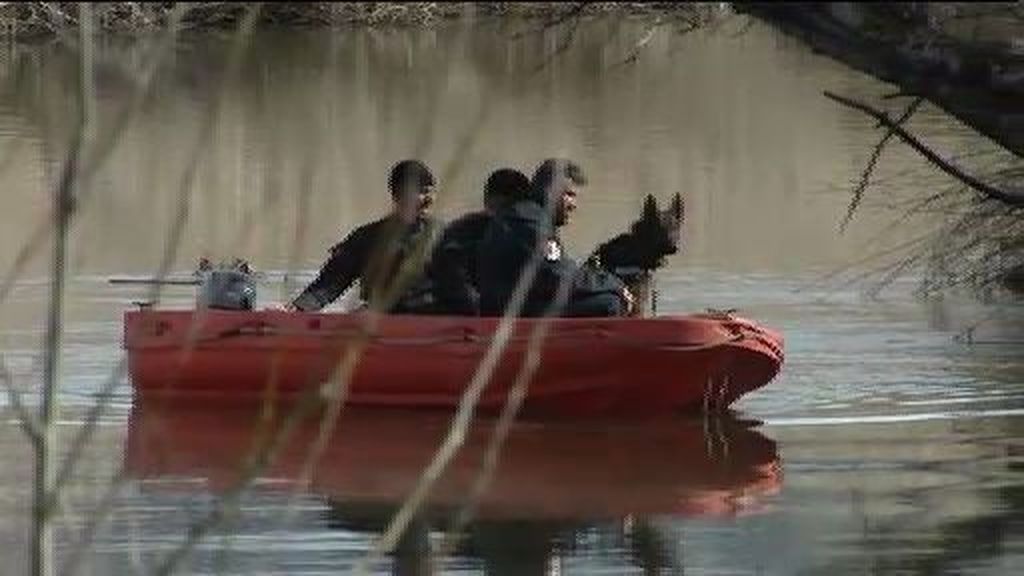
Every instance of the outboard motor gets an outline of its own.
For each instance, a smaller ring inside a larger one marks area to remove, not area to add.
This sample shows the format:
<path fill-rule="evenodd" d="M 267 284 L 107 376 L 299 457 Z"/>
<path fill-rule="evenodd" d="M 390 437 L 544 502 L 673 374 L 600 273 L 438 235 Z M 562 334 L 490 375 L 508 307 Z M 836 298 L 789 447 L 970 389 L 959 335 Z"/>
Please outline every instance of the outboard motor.
<path fill-rule="evenodd" d="M 197 273 L 200 279 L 200 285 L 197 304 L 199 308 L 246 311 L 255 309 L 257 295 L 255 277 L 247 262 L 238 259 L 229 267 L 222 266 L 214 269 L 205 258 L 201 263 Z"/>

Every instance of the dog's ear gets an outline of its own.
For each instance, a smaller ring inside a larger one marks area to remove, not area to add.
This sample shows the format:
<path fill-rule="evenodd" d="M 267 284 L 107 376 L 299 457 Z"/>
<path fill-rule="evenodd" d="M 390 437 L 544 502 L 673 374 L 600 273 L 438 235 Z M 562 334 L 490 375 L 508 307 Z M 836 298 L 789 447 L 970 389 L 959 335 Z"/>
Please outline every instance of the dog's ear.
<path fill-rule="evenodd" d="M 644 202 L 643 210 L 641 219 L 645 221 L 658 221 L 658 209 L 657 202 L 653 195 L 648 194 Z"/>
<path fill-rule="evenodd" d="M 677 192 L 673 198 L 668 211 L 677 223 L 682 222 L 685 214 L 685 208 L 680 193 Z"/>

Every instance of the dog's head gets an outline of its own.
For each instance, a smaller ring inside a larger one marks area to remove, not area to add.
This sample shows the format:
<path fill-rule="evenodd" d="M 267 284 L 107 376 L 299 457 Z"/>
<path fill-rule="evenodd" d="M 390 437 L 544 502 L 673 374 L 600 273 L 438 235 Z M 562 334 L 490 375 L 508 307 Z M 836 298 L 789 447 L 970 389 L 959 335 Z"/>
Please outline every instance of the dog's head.
<path fill-rule="evenodd" d="M 644 261 L 642 267 L 649 269 L 657 268 L 662 264 L 665 257 L 678 252 L 681 240 L 681 229 L 685 214 L 685 209 L 681 196 L 677 193 L 672 200 L 668 208 L 664 210 L 659 210 L 655 198 L 651 195 L 647 195 L 641 217 L 631 225 L 631 234 L 641 252 L 640 256 Z"/>

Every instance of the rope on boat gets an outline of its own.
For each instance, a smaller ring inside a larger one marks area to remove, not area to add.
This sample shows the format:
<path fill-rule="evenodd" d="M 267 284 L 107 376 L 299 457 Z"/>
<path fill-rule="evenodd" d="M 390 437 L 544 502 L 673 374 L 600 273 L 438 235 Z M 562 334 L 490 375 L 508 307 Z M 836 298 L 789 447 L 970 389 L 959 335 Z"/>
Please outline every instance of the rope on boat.
<path fill-rule="evenodd" d="M 605 331 L 588 329 L 559 333 L 556 338 L 592 339 L 597 338 L 612 341 L 616 344 L 668 351 L 698 351 L 716 348 L 756 336 L 745 330 L 731 330 L 728 336 L 708 342 L 690 343 L 653 343 L 649 340 L 622 336 L 614 337 Z M 358 329 L 334 330 L 292 330 L 282 329 L 270 324 L 249 324 L 230 328 L 213 335 L 196 337 L 193 342 L 197 345 L 244 337 L 260 337 L 301 336 L 342 340 L 347 338 L 366 337 L 365 333 Z M 459 333 L 440 336 L 429 336 L 391 337 L 368 335 L 372 343 L 396 346 L 432 346 L 448 344 L 474 344 L 489 345 L 492 339 L 466 330 Z M 529 335 L 511 336 L 510 342 L 526 342 L 530 339 Z"/>

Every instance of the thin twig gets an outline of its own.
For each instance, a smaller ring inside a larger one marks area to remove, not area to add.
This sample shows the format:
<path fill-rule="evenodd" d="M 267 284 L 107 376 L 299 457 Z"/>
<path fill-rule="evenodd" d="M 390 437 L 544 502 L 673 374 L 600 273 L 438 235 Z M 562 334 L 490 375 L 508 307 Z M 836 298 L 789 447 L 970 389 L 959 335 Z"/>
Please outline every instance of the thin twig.
<path fill-rule="evenodd" d="M 747 15 L 745 23 L 736 31 L 728 35 L 732 38 L 739 38 L 745 36 L 753 27 L 758 21 L 754 18 Z"/>
<path fill-rule="evenodd" d="M 1014 206 L 1024 207 L 1024 191 L 1016 190 L 1003 190 L 982 181 L 944 159 L 921 142 L 891 119 L 886 114 L 863 103 L 825 91 L 825 96 L 843 105 L 860 111 L 876 119 L 883 125 L 890 128 L 894 133 L 935 166 L 950 176 L 962 182 L 972 189 L 989 198 Z"/>
<path fill-rule="evenodd" d="M 861 175 L 860 180 L 853 192 L 851 200 L 846 213 L 840 224 L 840 233 L 844 232 L 857 209 L 870 182 L 871 177 L 886 145 L 895 133 L 891 127 L 876 145 L 866 166 Z M 925 99 L 921 97 L 917 97 L 894 123 L 898 126 L 903 125 L 916 111 Z"/>
<path fill-rule="evenodd" d="M 544 256 L 544 238 L 538 238 L 538 242 L 519 277 L 490 344 L 460 400 L 454 417 L 445 438 L 430 462 L 424 469 L 417 484 L 402 504 L 381 536 L 355 568 L 357 574 L 366 573 L 370 566 L 388 551 L 392 550 L 428 496 L 433 486 L 463 445 L 477 405 L 485 388 L 489 384 L 514 331 L 517 319 L 526 303 L 526 299 Z M 548 204 L 548 219 L 552 216 L 554 208 L 553 203 Z"/>
<path fill-rule="evenodd" d="M 656 18 L 654 22 L 646 29 L 644 33 L 634 46 L 628 56 L 617 64 L 617 66 L 625 66 L 636 62 L 639 58 L 640 53 L 653 38 L 658 29 L 662 23 L 660 18 Z"/>
<path fill-rule="evenodd" d="M 7 393 L 9 404 L 14 411 L 20 425 L 23 431 L 32 443 L 38 449 L 42 441 L 42 434 L 40 429 L 40 425 L 35 415 L 28 410 L 23 403 L 21 397 L 21 393 L 15 386 L 13 378 L 7 367 L 4 359 L 0 355 L 0 378 Z"/>
<path fill-rule="evenodd" d="M 189 201 L 196 172 L 204 151 L 210 140 L 223 93 L 222 89 L 221 96 L 215 99 L 208 109 L 208 115 L 198 143 L 193 148 L 193 152 L 179 188 L 181 200 L 167 245 L 159 267 L 158 278 L 163 278 L 168 272 L 177 252 L 185 219 L 187 218 Z M 112 373 L 99 397 L 90 410 L 84 424 L 72 443 L 73 449 L 66 458 L 57 477 L 58 483 L 54 487 L 62 488 L 69 480 L 91 436 L 100 417 L 108 405 L 109 398 L 120 381 L 127 363 L 123 357 Z M 237 69 L 242 53 L 243 41 L 248 38 L 248 34 L 241 34 L 230 59 L 229 70 Z M 151 288 L 151 300 L 158 299 L 162 286 L 158 283 Z M 57 489 L 50 494 L 50 506 L 55 507 L 61 491 Z M 258 8 L 250 8 L 246 18 L 255 19 Z M 167 39 L 173 38 L 176 34 L 177 27 L 173 25 L 168 32 Z M 94 519 L 96 524 L 102 521 L 104 515 L 100 509 Z M 71 563 L 65 568 L 71 572 L 77 569 L 77 563 Z M 251 32 L 251 25 L 240 28 L 245 32 Z M 116 484 L 111 486 L 111 493 L 117 489 Z M 78 562 L 78 554 L 72 557 Z"/>
<path fill-rule="evenodd" d="M 100 529 L 114 509 L 114 505 L 122 487 L 128 480 L 128 474 L 123 462 L 121 467 L 108 484 L 96 507 L 90 513 L 85 524 L 79 531 L 78 540 L 68 553 L 61 572 L 65 576 L 75 576 L 82 566 L 82 557 L 92 544 L 98 534 Z"/>
<path fill-rule="evenodd" d="M 69 208 L 72 217 L 84 206 L 91 189 L 88 184 L 122 139 L 121 137 L 136 114 L 153 93 L 155 75 L 161 64 L 169 53 L 174 35 L 169 33 L 164 39 L 163 45 L 158 47 L 157 52 L 143 76 L 143 89 L 136 93 L 136 97 L 125 104 L 113 122 L 113 128 L 108 132 L 100 135 L 90 144 L 89 155 L 79 167 L 78 181 L 84 185 L 79 196 L 74 199 L 74 203 Z M 14 262 L 0 283 L 0 304 L 6 300 L 30 261 L 43 246 L 45 241 L 54 230 L 48 224 L 53 218 L 52 214 L 48 220 L 40 222 L 30 235 L 28 240 L 19 251 Z M 177 24 L 185 15 L 189 9 L 188 3 L 178 3 L 172 12 L 172 23 L 168 32 L 177 30 Z"/>
<path fill-rule="evenodd" d="M 529 35 L 538 34 L 543 32 L 551 28 L 557 27 L 571 19 L 579 19 L 590 2 L 578 2 L 575 7 L 556 17 L 548 20 L 541 26 L 535 29 L 517 33 L 512 35 L 510 39 L 517 40 Z"/>
<path fill-rule="evenodd" d="M 559 314 L 569 300 L 572 276 L 565 276 L 560 280 L 555 298 L 545 311 L 542 319 L 536 323 L 527 342 L 527 352 L 519 371 L 507 393 L 506 400 L 487 445 L 481 468 L 474 479 L 467 498 L 456 514 L 448 532 L 453 535 L 459 533 L 470 520 L 492 480 L 498 465 L 502 447 L 526 398 L 529 385 L 540 365 L 543 351 L 543 345 L 552 325 L 548 319 Z M 450 538 L 444 547 L 445 551 L 450 550 L 455 544 L 454 538 Z"/>
<path fill-rule="evenodd" d="M 347 396 L 349 379 L 359 356 L 357 354 L 349 356 L 351 365 L 343 370 L 345 377 L 332 379 L 336 384 L 327 394 L 329 405 L 321 420 L 317 435 L 310 446 L 291 494 L 287 508 L 292 509 L 292 504 L 311 481 L 314 469 L 328 446 Z M 462 169 L 469 152 L 481 133 L 481 129 L 489 115 L 492 107 L 486 105 L 481 107 L 474 121 L 457 144 L 451 160 L 441 171 L 441 182 L 447 182 L 455 178 Z M 378 301 L 370 304 L 378 312 L 387 311 L 401 295 L 407 285 L 415 276 L 425 273 L 426 260 L 411 259 L 402 263 L 387 293 Z M 440 236 L 435 234 L 428 239 L 424 256 L 433 252 L 436 243 Z M 287 525 L 292 519 L 292 515 L 287 515 L 284 520 Z M 483 98 L 483 102 L 490 102 L 490 98 Z M 417 138 L 426 143 L 426 138 Z"/>
<path fill-rule="evenodd" d="M 798 292 L 809 289 L 828 282 L 841 276 L 850 271 L 890 255 L 903 251 L 907 251 L 925 243 L 933 237 L 932 233 L 928 232 L 881 251 L 867 255 L 823 275 L 810 285 L 797 289 Z"/>
<path fill-rule="evenodd" d="M 277 457 L 300 422 L 319 406 L 322 399 L 326 398 L 328 402 L 325 413 L 321 419 L 317 437 L 312 444 L 303 466 L 302 477 L 308 479 L 336 425 L 337 420 L 346 399 L 353 372 L 372 336 L 376 331 L 382 312 L 390 308 L 415 276 L 422 272 L 426 262 L 410 259 L 401 264 L 391 284 L 378 299 L 370 302 L 370 309 L 366 316 L 366 322 L 356 337 L 349 342 L 344 356 L 326 382 L 319 386 L 310 387 L 301 397 L 276 433 L 260 445 L 254 448 L 240 478 L 222 499 L 220 505 L 203 520 L 192 525 L 189 529 L 185 541 L 165 558 L 157 570 L 157 574 L 168 574 L 185 559 L 193 548 L 210 530 L 219 525 L 228 517 L 230 507 L 234 505 L 242 491 Z M 428 239 L 428 253 L 437 237 Z M 478 129 L 470 133 L 480 133 Z"/>
<path fill-rule="evenodd" d="M 46 336 L 43 386 L 38 421 L 40 435 L 35 447 L 35 468 L 33 498 L 31 561 L 32 573 L 37 576 L 49 576 L 53 571 L 53 516 L 56 508 L 51 501 L 60 494 L 53 492 L 56 459 L 55 446 L 57 439 L 58 387 L 65 287 L 67 237 L 75 189 L 78 184 L 79 166 L 89 125 L 93 120 L 88 114 L 88 102 L 92 96 L 88 91 L 92 84 L 92 46 L 91 6 L 81 2 L 79 25 L 81 46 L 80 57 L 81 88 L 79 93 L 81 112 L 71 148 L 54 195 L 54 237 L 49 308 Z"/>
<path fill-rule="evenodd" d="M 127 365 L 127 359 L 122 357 L 111 372 L 106 382 L 97 395 L 95 400 L 83 419 L 83 423 L 70 444 L 70 448 L 55 477 L 50 502 L 50 506 L 56 506 L 56 501 L 60 493 L 70 481 L 79 462 L 84 455 L 85 449 L 91 440 L 99 421 L 109 406 L 109 402 L 126 371 Z"/>
<path fill-rule="evenodd" d="M 219 108 L 219 98 L 215 98 L 208 108 L 203 130 L 196 145 L 192 147 L 192 153 L 179 186 L 179 202 L 172 228 L 155 277 L 162 281 L 167 275 L 175 259 L 186 219 L 199 163 L 204 157 L 212 135 L 212 131 Z M 96 425 L 108 407 L 109 401 L 124 375 L 127 367 L 127 359 L 123 356 L 114 368 L 86 416 L 83 424 L 72 443 L 73 450 L 68 453 L 55 480 L 55 488 L 62 488 L 69 480 L 80 457 L 94 432 Z M 147 295 L 147 301 L 158 302 L 163 287 L 159 282 L 155 282 Z M 167 50 L 171 45 L 170 40 L 176 36 L 177 28 L 173 25 L 168 31 L 164 46 Z M 156 63 L 162 59 L 162 52 L 155 59 Z M 185 12 L 178 11 L 179 18 Z"/>
<path fill-rule="evenodd" d="M 559 42 L 554 51 L 549 55 L 537 66 L 536 71 L 544 70 L 560 56 L 570 49 L 581 22 L 581 17 L 577 11 L 568 30 Z"/>
<path fill-rule="evenodd" d="M 348 369 L 343 369 L 344 377 L 330 379 L 336 384 L 324 393 L 329 399 L 329 405 L 321 420 L 317 436 L 311 444 L 297 480 L 293 486 L 290 502 L 294 502 L 308 485 L 315 468 L 327 446 L 335 428 L 347 395 L 349 378 L 360 355 L 356 354 L 342 364 L 351 364 Z M 389 289 L 380 300 L 371 303 L 371 307 L 379 313 L 389 309 L 405 289 L 408 282 L 425 271 L 426 260 L 411 259 L 402 263 Z M 442 171 L 441 178 L 443 182 L 452 180 L 461 170 L 468 151 L 481 133 L 481 128 L 489 114 L 490 106 L 484 106 L 480 110 L 471 127 L 460 140 L 452 160 Z M 423 252 L 424 256 L 431 253 L 439 236 L 434 235 L 427 239 L 427 248 Z M 285 523 L 291 521 L 291 515 L 284 518 Z M 425 142 L 422 134 L 418 141 Z M 484 97 L 483 102 L 490 101 Z"/>
<path fill-rule="evenodd" d="M 350 341 L 344 357 L 324 384 L 311 387 L 301 396 L 284 422 L 274 435 L 255 447 L 239 479 L 222 499 L 218 507 L 206 517 L 189 528 L 185 541 L 167 556 L 157 569 L 157 574 L 170 574 L 210 530 L 218 526 L 228 517 L 230 507 L 234 505 L 242 491 L 277 457 L 300 422 L 319 406 L 322 399 L 326 398 L 328 403 L 315 440 L 305 460 L 303 476 L 308 477 L 333 430 L 346 399 L 352 374 L 366 346 L 375 332 L 382 312 L 390 308 L 413 278 L 423 270 L 425 262 L 409 259 L 401 264 L 392 283 L 379 299 L 374 300 L 358 335 Z M 463 143 L 467 147 L 471 145 L 486 115 L 482 113 L 475 128 L 469 132 Z M 459 157 L 446 173 L 460 165 Z M 436 241 L 435 237 L 429 239 L 428 249 Z"/>

